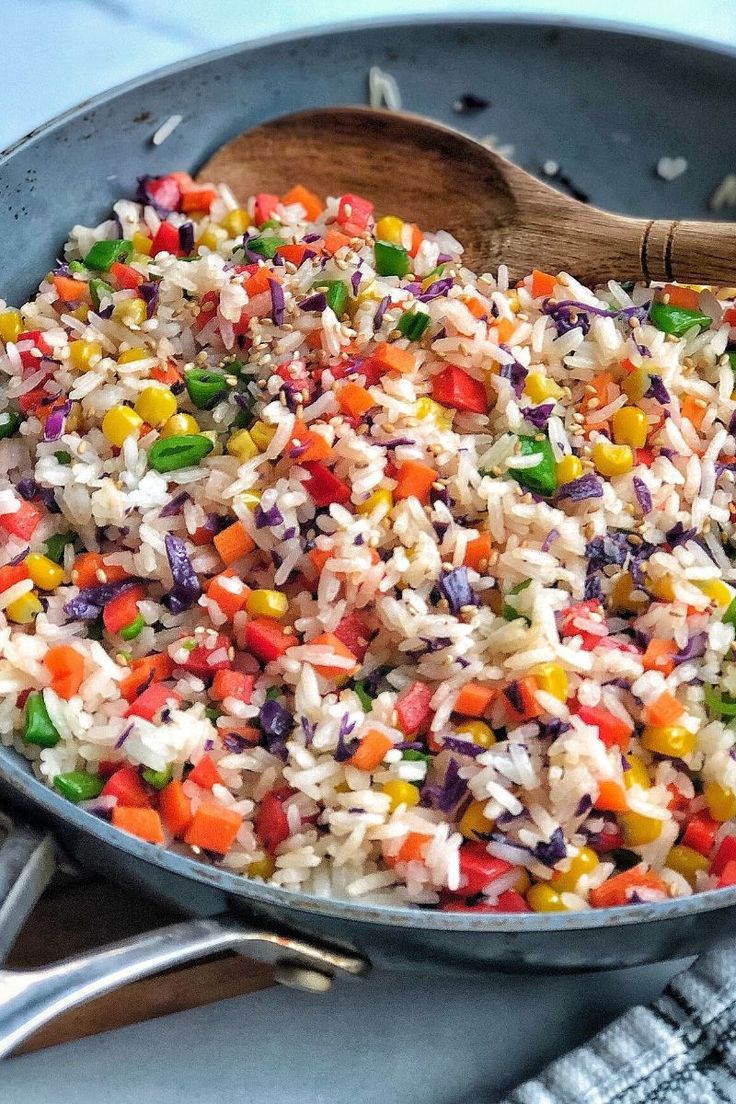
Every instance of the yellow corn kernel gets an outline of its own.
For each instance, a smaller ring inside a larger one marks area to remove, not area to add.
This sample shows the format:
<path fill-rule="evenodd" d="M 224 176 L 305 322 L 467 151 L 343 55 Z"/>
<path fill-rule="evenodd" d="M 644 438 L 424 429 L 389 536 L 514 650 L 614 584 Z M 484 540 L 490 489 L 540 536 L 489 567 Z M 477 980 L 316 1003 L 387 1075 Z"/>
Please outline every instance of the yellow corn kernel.
<path fill-rule="evenodd" d="M 508 290 L 506 295 L 510 309 L 515 315 L 520 309 L 520 299 L 517 291 L 513 290 Z"/>
<path fill-rule="evenodd" d="M 453 414 L 448 408 L 426 396 L 416 400 L 414 412 L 416 417 L 420 419 L 430 418 L 434 419 L 439 428 L 450 428 L 452 424 Z"/>
<path fill-rule="evenodd" d="M 512 888 L 518 893 L 525 897 L 531 885 L 531 880 L 529 874 L 524 868 L 520 868 L 520 869 L 517 879 Z"/>
<path fill-rule="evenodd" d="M 70 411 L 65 420 L 65 433 L 71 433 L 79 431 L 82 422 L 81 411 L 81 407 L 79 402 L 74 402 Z"/>
<path fill-rule="evenodd" d="M 402 234 L 404 223 L 401 219 L 395 216 L 385 216 L 377 221 L 375 228 L 375 236 L 377 240 L 389 242 L 398 245 L 402 245 Z"/>
<path fill-rule="evenodd" d="M 633 812 L 619 814 L 619 822 L 622 829 L 626 846 L 630 847 L 648 844 L 659 838 L 663 827 L 663 821 Z"/>
<path fill-rule="evenodd" d="M 274 859 L 270 854 L 266 853 L 263 857 L 250 863 L 247 869 L 247 875 L 251 878 L 259 878 L 265 881 L 269 879 L 274 873 L 276 868 L 276 864 Z"/>
<path fill-rule="evenodd" d="M 226 447 L 229 454 L 244 462 L 251 459 L 259 454 L 259 450 L 247 429 L 241 429 L 232 434 L 227 443 Z"/>
<path fill-rule="evenodd" d="M 261 496 L 259 492 L 250 490 L 243 492 L 240 496 L 240 501 L 247 509 L 252 510 L 256 508 L 260 504 Z"/>
<path fill-rule="evenodd" d="M 526 895 L 527 902 L 534 912 L 558 912 L 567 911 L 567 907 L 563 903 L 559 893 L 549 884 L 540 882 L 531 886 Z"/>
<path fill-rule="evenodd" d="M 276 426 L 271 426 L 261 421 L 256 421 L 249 431 L 251 438 L 260 452 L 265 452 L 270 444 L 275 434 L 276 430 Z"/>
<path fill-rule="evenodd" d="M 392 813 L 401 805 L 404 805 L 410 808 L 418 804 L 420 797 L 420 792 L 417 786 L 407 781 L 399 779 L 395 779 L 385 783 L 382 787 L 382 792 L 389 797 L 389 808 Z"/>
<path fill-rule="evenodd" d="M 540 372 L 531 372 L 526 378 L 524 390 L 531 400 L 536 403 L 541 403 L 548 399 L 561 399 L 564 393 L 563 390 L 555 381 L 550 379 Z"/>
<path fill-rule="evenodd" d="M 24 328 L 22 318 L 20 312 L 14 309 L 9 309 L 0 312 L 0 336 L 5 343 L 11 342 L 15 342 Z"/>
<path fill-rule="evenodd" d="M 571 455 L 564 455 L 555 465 L 558 484 L 565 484 L 574 481 L 582 475 L 583 469 L 582 462 L 577 456 Z"/>
<path fill-rule="evenodd" d="M 629 788 L 635 785 L 643 789 L 650 789 L 651 783 L 648 767 L 641 758 L 633 754 L 630 754 L 624 757 L 628 765 L 628 769 L 624 770 L 623 778 L 625 786 Z"/>
<path fill-rule="evenodd" d="M 143 423 L 143 419 L 131 408 L 123 405 L 119 405 L 112 408 L 106 413 L 102 421 L 102 433 L 111 445 L 121 447 L 127 438 L 138 431 Z"/>
<path fill-rule="evenodd" d="M 703 791 L 710 815 L 716 820 L 723 822 L 733 819 L 736 815 L 736 793 L 722 786 L 716 782 L 706 782 Z"/>
<path fill-rule="evenodd" d="M 147 305 L 143 299 L 137 298 L 127 298 L 115 304 L 113 308 L 112 316 L 115 320 L 128 327 L 140 327 L 146 320 L 148 316 L 147 311 Z"/>
<path fill-rule="evenodd" d="M 631 402 L 636 402 L 640 400 L 649 388 L 651 380 L 648 373 L 642 368 L 637 368 L 624 379 L 621 385 L 623 391 Z"/>
<path fill-rule="evenodd" d="M 90 369 L 102 356 L 102 346 L 97 342 L 86 341 L 81 339 L 72 341 L 69 346 L 69 360 L 73 368 L 80 372 L 84 372 Z"/>
<path fill-rule="evenodd" d="M 493 746 L 496 742 L 495 734 L 488 724 L 482 721 L 474 720 L 465 722 L 458 726 L 456 731 L 460 735 L 465 737 L 471 742 L 481 747 L 486 748 Z"/>
<path fill-rule="evenodd" d="M 200 433 L 200 428 L 196 419 L 191 415 L 184 413 L 178 413 L 171 416 L 165 423 L 160 431 L 160 435 L 165 438 L 173 436 L 191 435 Z"/>
<path fill-rule="evenodd" d="M 560 664 L 555 662 L 548 662 L 539 665 L 533 669 L 531 673 L 536 679 L 539 689 L 553 696 L 563 702 L 567 700 L 569 688 L 568 677 L 566 672 Z"/>
<path fill-rule="evenodd" d="M 493 830 L 494 822 L 485 816 L 484 809 L 487 802 L 479 801 L 472 801 L 463 814 L 459 823 L 459 831 L 465 839 L 476 839 L 480 836 L 487 835 Z"/>
<path fill-rule="evenodd" d="M 629 445 L 620 444 L 613 444 L 607 441 L 598 441 L 593 445 L 592 457 L 595 468 L 604 477 L 611 478 L 625 474 L 632 470 L 634 463 L 633 451 Z"/>
<path fill-rule="evenodd" d="M 275 619 L 280 619 L 285 615 L 288 609 L 288 600 L 285 594 L 276 590 L 262 589 L 255 589 L 249 594 L 246 604 L 247 613 L 252 617 L 265 617 Z"/>
<path fill-rule="evenodd" d="M 699 589 L 716 605 L 723 608 L 727 608 L 736 596 L 736 591 L 721 580 L 716 579 L 701 581 L 694 581 L 694 585 Z"/>
<path fill-rule="evenodd" d="M 64 581 L 64 572 L 63 568 L 44 555 L 37 553 L 31 553 L 26 557 L 25 564 L 30 578 L 35 586 L 45 590 L 53 590 Z"/>
<path fill-rule="evenodd" d="M 230 237 L 236 237 L 245 233 L 251 222 L 250 218 L 246 210 L 240 208 L 236 208 L 228 213 L 222 220 L 220 224 Z"/>
<path fill-rule="evenodd" d="M 684 758 L 688 756 L 694 751 L 697 741 L 696 736 L 683 726 L 675 725 L 665 726 L 646 726 L 643 731 L 642 738 L 642 744 L 647 750 L 675 758 Z"/>
<path fill-rule="evenodd" d="M 90 308 L 88 304 L 82 303 L 69 314 L 80 322 L 87 322 L 90 312 Z"/>
<path fill-rule="evenodd" d="M 135 409 L 142 419 L 152 426 L 161 426 L 177 412 L 177 399 L 171 390 L 164 386 L 152 386 L 144 389 L 140 394 L 135 405 Z"/>
<path fill-rule="evenodd" d="M 625 406 L 615 411 L 612 417 L 612 423 L 613 437 L 616 444 L 621 445 L 627 445 L 633 448 L 643 448 L 646 442 L 648 430 L 648 424 L 646 416 L 643 411 L 636 407 L 629 407 Z"/>
<path fill-rule="evenodd" d="M 574 892 L 580 877 L 593 871 L 599 864 L 598 856 L 591 848 L 582 847 L 576 856 L 572 858 L 568 870 L 563 872 L 554 872 L 552 880 L 552 887 L 557 893 Z"/>
<path fill-rule="evenodd" d="M 216 251 L 219 244 L 218 237 L 212 228 L 209 228 L 200 235 L 196 241 L 197 248 L 204 247 L 211 251 Z"/>
<path fill-rule="evenodd" d="M 393 495 L 391 491 L 387 489 L 379 489 L 372 494 L 366 501 L 357 506 L 356 511 L 359 515 L 369 515 L 379 508 L 381 509 L 381 516 L 385 516 L 393 507 Z"/>
<path fill-rule="evenodd" d="M 146 235 L 136 231 L 132 237 L 132 244 L 135 251 L 149 257 L 152 244 L 152 239 Z"/>
<path fill-rule="evenodd" d="M 135 362 L 139 360 L 147 359 L 151 357 L 152 353 L 143 347 L 132 347 L 119 355 L 116 362 L 121 365 Z"/>
<path fill-rule="evenodd" d="M 32 591 L 30 591 L 8 604 L 4 612 L 9 620 L 17 624 L 30 624 L 43 609 L 43 607 L 37 595 Z"/>
<path fill-rule="evenodd" d="M 642 592 L 638 591 L 630 572 L 624 572 L 616 578 L 611 591 L 611 603 L 614 610 L 640 614 L 648 605 L 648 599 Z"/>
<path fill-rule="evenodd" d="M 681 845 L 676 845 L 670 850 L 664 866 L 682 875 L 693 888 L 695 886 L 697 873 L 701 871 L 708 872 L 710 865 L 710 859 L 692 848 Z"/>

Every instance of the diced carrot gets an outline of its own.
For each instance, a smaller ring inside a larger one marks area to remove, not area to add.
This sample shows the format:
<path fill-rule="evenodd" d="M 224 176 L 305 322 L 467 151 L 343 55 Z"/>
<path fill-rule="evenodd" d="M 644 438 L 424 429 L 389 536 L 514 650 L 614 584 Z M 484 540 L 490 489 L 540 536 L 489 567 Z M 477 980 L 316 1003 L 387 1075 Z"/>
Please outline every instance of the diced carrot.
<path fill-rule="evenodd" d="M 241 814 L 227 808 L 203 802 L 197 810 L 190 825 L 184 835 L 185 843 L 223 855 L 229 851 L 242 824 L 243 818 Z"/>
<path fill-rule="evenodd" d="M 308 555 L 317 572 L 321 573 L 326 563 L 333 555 L 333 550 L 316 547 L 309 551 Z"/>
<path fill-rule="evenodd" d="M 365 413 L 376 405 L 375 400 L 367 389 L 353 382 L 348 382 L 342 386 L 337 396 L 340 407 L 343 412 L 354 417 L 358 417 Z"/>
<path fill-rule="evenodd" d="M 472 568 L 480 573 L 484 573 L 487 569 L 492 545 L 491 533 L 485 532 L 467 544 L 463 564 Z"/>
<path fill-rule="evenodd" d="M 293 187 L 283 195 L 281 201 L 283 205 L 287 205 L 298 203 L 305 209 L 306 216 L 308 221 L 315 221 L 324 209 L 324 204 L 317 195 L 307 189 L 302 185 L 298 184 Z"/>
<path fill-rule="evenodd" d="M 313 350 L 322 349 L 322 332 L 320 328 L 309 332 L 306 336 L 306 343 L 309 349 Z"/>
<path fill-rule="evenodd" d="M 161 791 L 159 799 L 159 812 L 168 831 L 172 836 L 177 837 L 181 836 L 191 824 L 192 818 L 191 803 L 184 791 L 182 781 L 174 780 Z"/>
<path fill-rule="evenodd" d="M 667 676 L 674 670 L 674 655 L 678 652 L 678 647 L 674 641 L 661 638 L 653 638 L 649 643 L 642 657 L 642 663 L 645 670 L 655 670 Z"/>
<path fill-rule="evenodd" d="M 164 835 L 161 819 L 157 811 L 151 808 L 128 807 L 117 805 L 112 809 L 112 822 L 114 826 L 145 841 L 155 844 L 164 844 Z"/>
<path fill-rule="evenodd" d="M 690 310 L 699 310 L 699 293 L 691 288 L 672 284 L 666 284 L 662 290 L 661 294 L 663 299 L 667 299 L 669 305 Z"/>
<path fill-rule="evenodd" d="M 193 782 L 199 786 L 206 789 L 211 789 L 214 785 L 222 782 L 221 776 L 214 761 L 208 753 L 205 753 L 189 773 L 187 780 Z"/>
<path fill-rule="evenodd" d="M 223 740 L 229 736 L 233 736 L 238 740 L 249 746 L 257 746 L 260 742 L 263 734 L 260 729 L 255 727 L 247 722 L 228 718 L 226 726 L 218 728 L 218 731 Z"/>
<path fill-rule="evenodd" d="M 596 399 L 601 407 L 606 405 L 609 401 L 609 390 L 610 386 L 613 382 L 613 378 L 610 372 L 602 372 L 592 377 L 586 387 L 586 403 L 589 404 L 591 400 Z M 594 394 L 587 390 L 587 386 L 594 388 Z"/>
<path fill-rule="evenodd" d="M 637 866 L 613 876 L 597 888 L 589 890 L 589 901 L 594 908 L 613 907 L 628 904 L 632 893 L 639 889 L 661 890 L 666 897 L 668 895 L 666 883 L 654 873 L 644 871 L 641 866 Z"/>
<path fill-rule="evenodd" d="M 423 861 L 425 847 L 432 840 L 433 836 L 411 831 L 406 837 L 396 857 L 396 861 L 404 862 L 417 861 Z"/>
<path fill-rule="evenodd" d="M 264 292 L 270 291 L 271 281 L 276 279 L 275 274 L 271 272 L 265 267 L 260 267 L 244 282 L 244 288 L 250 299 Z"/>
<path fill-rule="evenodd" d="M 352 666 L 343 666 L 335 664 L 325 663 L 313 664 L 314 668 L 319 674 L 328 679 L 349 677 L 356 672 L 359 666 L 353 653 L 334 633 L 326 632 L 310 640 L 309 645 L 328 647 L 336 656 L 351 662 Z"/>
<path fill-rule="evenodd" d="M 621 785 L 613 781 L 607 780 L 603 780 L 598 782 L 598 795 L 594 803 L 595 808 L 602 811 L 620 812 L 624 812 L 628 810 L 628 801 L 625 788 Z"/>
<path fill-rule="evenodd" d="M 223 614 L 230 620 L 241 610 L 245 607 L 251 589 L 243 583 L 232 569 L 227 569 L 210 580 L 206 587 L 207 597 L 216 602 Z M 234 584 L 227 585 L 230 579 L 235 580 Z M 234 585 L 238 589 L 233 589 Z"/>
<path fill-rule="evenodd" d="M 182 192 L 180 202 L 180 210 L 185 213 L 200 212 L 208 212 L 212 204 L 217 197 L 217 193 L 214 189 L 205 188 L 201 189 L 193 189 Z"/>
<path fill-rule="evenodd" d="M 632 372 L 636 370 L 636 365 L 628 358 L 624 358 L 621 362 L 621 367 L 627 375 Z"/>
<path fill-rule="evenodd" d="M 132 702 L 147 686 L 154 682 L 163 681 L 169 678 L 173 671 L 173 662 L 167 653 L 157 653 L 134 660 L 130 663 L 129 673 L 120 683 L 120 693 L 128 702 Z"/>
<path fill-rule="evenodd" d="M 666 690 L 656 699 L 645 706 L 642 712 L 642 719 L 647 725 L 661 726 L 675 723 L 684 711 L 683 707 L 677 699 Z"/>
<path fill-rule="evenodd" d="M 385 734 L 377 730 L 370 730 L 361 740 L 356 750 L 348 762 L 361 771 L 374 771 L 382 762 L 386 754 L 393 746 L 392 740 Z"/>
<path fill-rule="evenodd" d="M 315 253 L 319 250 L 314 250 L 313 243 L 305 244 L 289 244 L 279 247 L 278 254 L 285 261 L 293 264 L 298 268 L 303 262 L 308 252 Z"/>
<path fill-rule="evenodd" d="M 397 472 L 397 485 L 394 491 L 394 499 L 399 500 L 414 497 L 424 504 L 428 503 L 431 487 L 438 477 L 435 470 L 422 462 L 413 460 L 407 460 L 400 465 Z"/>
<path fill-rule="evenodd" d="M 509 724 L 518 725 L 540 716 L 542 709 L 537 703 L 536 694 L 538 687 L 537 681 L 532 675 L 515 680 L 514 685 L 515 690 L 512 701 L 510 688 L 503 696 L 503 702 L 507 720 Z M 520 710 L 515 704 L 517 697 L 521 704 Z"/>
<path fill-rule="evenodd" d="M 317 462 L 327 459 L 331 452 L 331 446 L 323 435 L 312 430 L 301 420 L 296 418 L 290 440 L 286 450 L 286 454 L 300 463 Z"/>
<path fill-rule="evenodd" d="M 255 543 L 239 520 L 232 524 L 215 535 L 213 541 L 215 547 L 223 562 L 228 565 L 242 558 L 255 548 Z"/>
<path fill-rule="evenodd" d="M 107 564 L 101 554 L 90 552 L 79 554 L 75 560 L 72 570 L 72 581 L 80 588 L 96 587 L 106 583 L 112 583 L 121 582 L 129 577 L 123 566 Z"/>
<path fill-rule="evenodd" d="M 158 382 L 167 386 L 172 387 L 183 382 L 182 376 L 174 361 L 169 359 L 162 365 L 158 365 L 153 368 L 150 373 L 151 377 Z"/>
<path fill-rule="evenodd" d="M 216 672 L 210 691 L 210 697 L 215 701 L 221 701 L 227 698 L 235 698 L 246 704 L 250 702 L 253 691 L 254 681 L 254 676 L 233 670 L 221 669 Z"/>
<path fill-rule="evenodd" d="M 64 644 L 50 646 L 42 661 L 52 677 L 51 688 L 61 697 L 67 700 L 77 693 L 84 678 L 84 661 L 80 652 L 70 645 Z"/>
<path fill-rule="evenodd" d="M 411 223 L 411 242 L 408 250 L 409 254 L 413 259 L 416 255 L 424 239 L 424 236 L 418 225 Z"/>
<path fill-rule="evenodd" d="M 412 372 L 416 363 L 416 354 L 409 349 L 404 349 L 394 344 L 383 342 L 372 352 L 372 359 L 376 362 L 386 371 L 394 371 L 402 374 Z"/>
<path fill-rule="evenodd" d="M 89 296 L 88 284 L 82 281 L 78 281 L 72 278 L 63 276 L 53 276 L 53 283 L 58 296 L 64 302 L 69 303 L 88 300 Z"/>
<path fill-rule="evenodd" d="M 688 394 L 681 402 L 681 410 L 682 416 L 688 419 L 696 430 L 700 430 L 707 408 L 706 403 Z"/>
<path fill-rule="evenodd" d="M 498 339 L 500 344 L 508 343 L 513 335 L 517 327 L 517 323 L 505 317 L 501 317 L 496 321 L 495 325 L 498 335 Z"/>
<path fill-rule="evenodd" d="M 14 585 L 28 578 L 29 574 L 28 569 L 24 562 L 17 564 L 10 564 L 0 567 L 0 593 Z"/>
<path fill-rule="evenodd" d="M 479 718 L 483 716 L 492 703 L 496 695 L 496 690 L 475 681 L 470 681 L 463 686 L 454 703 L 454 711 L 464 716 Z"/>
<path fill-rule="evenodd" d="M 532 272 L 531 291 L 533 298 L 548 297 L 552 295 L 557 281 L 556 277 L 539 270 L 535 269 Z"/>
<path fill-rule="evenodd" d="M 115 279 L 120 288 L 132 290 L 138 288 L 145 280 L 145 276 L 129 265 L 118 262 L 114 262 L 110 267 L 110 272 Z"/>
<path fill-rule="evenodd" d="M 473 316 L 477 319 L 481 319 L 487 317 L 490 309 L 482 303 L 478 298 L 474 297 L 464 301 L 466 306 Z M 506 337 L 500 337 L 500 341 L 505 341 Z"/>
<path fill-rule="evenodd" d="M 343 247 L 350 244 L 351 238 L 333 227 L 330 227 L 327 231 L 324 241 L 324 246 L 325 252 L 329 255 L 333 255 Z"/>

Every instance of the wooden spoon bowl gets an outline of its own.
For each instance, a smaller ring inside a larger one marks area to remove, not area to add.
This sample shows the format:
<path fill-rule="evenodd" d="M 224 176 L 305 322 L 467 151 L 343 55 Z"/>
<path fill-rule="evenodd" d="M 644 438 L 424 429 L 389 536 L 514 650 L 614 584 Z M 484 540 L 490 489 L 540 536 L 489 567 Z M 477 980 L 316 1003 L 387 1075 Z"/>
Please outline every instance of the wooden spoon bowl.
<path fill-rule="evenodd" d="M 440 124 L 415 116 L 360 107 L 338 107 L 311 110 L 285 116 L 257 127 L 222 146 L 199 171 L 197 179 L 227 183 L 239 200 L 260 191 L 281 193 L 297 182 L 320 195 L 360 194 L 373 201 L 379 214 L 394 214 L 417 223 L 424 230 L 447 229 L 465 245 L 464 263 L 477 271 L 495 270 L 501 262 L 508 265 L 512 280 L 520 278 L 535 267 L 556 273 L 564 269 L 590 285 L 613 279 L 675 280 L 686 283 L 733 284 L 736 277 L 736 224 L 709 222 L 635 219 L 605 212 L 559 193 L 473 139 Z"/>

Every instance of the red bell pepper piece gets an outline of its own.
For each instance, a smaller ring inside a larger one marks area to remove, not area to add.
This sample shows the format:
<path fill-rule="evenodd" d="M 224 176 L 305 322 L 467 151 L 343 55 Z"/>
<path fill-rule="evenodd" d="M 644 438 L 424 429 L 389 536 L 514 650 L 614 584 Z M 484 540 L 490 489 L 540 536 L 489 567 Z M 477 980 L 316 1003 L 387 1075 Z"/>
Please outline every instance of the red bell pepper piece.
<path fill-rule="evenodd" d="M 507 890 L 499 895 L 496 902 L 482 901 L 472 905 L 462 902 L 450 900 L 443 903 L 440 911 L 447 912 L 478 913 L 522 913 L 532 911 L 522 895 L 513 890 Z"/>
<path fill-rule="evenodd" d="M 472 896 L 483 891 L 502 875 L 513 869 L 512 864 L 502 859 L 492 856 L 488 853 L 484 844 L 479 841 L 472 841 L 463 844 L 460 848 L 459 856 L 460 862 L 460 885 L 459 892 L 466 896 Z"/>
<path fill-rule="evenodd" d="M 193 650 L 189 652 L 186 660 L 178 666 L 191 673 L 203 678 L 213 677 L 218 671 L 231 669 L 233 660 L 230 658 L 231 640 L 223 634 L 218 634 L 214 640 L 212 647 L 201 645 L 197 645 Z M 212 656 L 224 650 L 225 654 L 220 656 L 213 662 Z"/>
<path fill-rule="evenodd" d="M 195 188 L 182 190 L 180 202 L 179 206 L 181 211 L 185 213 L 198 213 L 209 212 L 212 204 L 217 199 L 217 192 L 211 188 Z"/>
<path fill-rule="evenodd" d="M 205 753 L 191 771 L 186 779 L 195 783 L 203 788 L 211 790 L 214 785 L 222 782 L 221 776 L 215 763 L 209 754 Z"/>
<path fill-rule="evenodd" d="M 9 534 L 24 540 L 29 540 L 33 534 L 42 517 L 41 511 L 31 503 L 23 500 L 18 510 L 14 512 L 0 515 L 0 526 Z"/>
<path fill-rule="evenodd" d="M 16 341 L 16 345 L 26 344 L 31 341 L 33 348 L 19 349 L 20 360 L 25 369 L 39 370 L 41 357 L 34 355 L 35 351 L 41 352 L 42 356 L 49 357 L 53 355 L 53 349 L 44 339 L 40 330 L 20 332 Z"/>
<path fill-rule="evenodd" d="M 359 662 L 363 663 L 370 641 L 370 631 L 366 621 L 358 611 L 352 611 L 343 618 L 334 630 L 334 634 L 353 654 Z"/>
<path fill-rule="evenodd" d="M 450 364 L 447 368 L 433 378 L 432 391 L 434 400 L 445 406 L 464 412 L 470 412 L 484 414 L 488 412 L 488 401 L 485 387 L 482 382 L 473 378 L 461 368 Z"/>
<path fill-rule="evenodd" d="M 560 631 L 563 636 L 580 635 L 583 630 L 576 627 L 575 622 L 578 617 L 585 618 L 592 613 L 603 615 L 603 607 L 598 599 L 592 599 L 573 604 L 559 613 Z"/>
<path fill-rule="evenodd" d="M 374 211 L 374 204 L 360 196 L 352 194 L 346 194 L 341 197 L 336 218 L 336 222 L 345 228 L 348 232 L 365 230 Z"/>
<path fill-rule="evenodd" d="M 321 462 L 316 461 L 312 462 L 305 462 L 300 465 L 308 471 L 309 477 L 303 484 L 318 508 L 337 503 L 343 504 L 349 500 L 351 495 L 350 488 L 338 478 Z"/>
<path fill-rule="evenodd" d="M 607 822 L 604 826 L 598 838 L 593 837 L 590 844 L 591 848 L 600 854 L 603 854 L 621 848 L 625 846 L 623 832 L 618 824 L 611 822 Z"/>
<path fill-rule="evenodd" d="M 17 401 L 18 405 L 24 414 L 34 413 L 52 398 L 46 390 L 44 384 L 42 383 L 18 397 Z"/>
<path fill-rule="evenodd" d="M 155 258 L 158 253 L 165 252 L 169 253 L 175 256 L 181 256 L 180 243 L 178 229 L 168 222 L 162 221 L 153 239 L 151 247 L 150 256 Z"/>
<path fill-rule="evenodd" d="M 643 464 L 647 467 L 651 467 L 656 457 L 654 451 L 648 448 L 635 449 L 635 456 L 636 464 Z"/>
<path fill-rule="evenodd" d="M 102 790 L 102 795 L 116 797 L 120 805 L 128 807 L 150 807 L 153 803 L 150 793 L 145 787 L 135 767 L 131 765 L 126 764 L 112 774 L 106 782 Z"/>
<path fill-rule="evenodd" d="M 731 326 L 736 326 L 736 307 L 732 307 L 725 311 L 723 317 L 726 322 Z"/>
<path fill-rule="evenodd" d="M 723 888 L 736 885 L 736 860 L 731 860 L 726 865 L 718 880 L 718 887 Z"/>
<path fill-rule="evenodd" d="M 292 791 L 282 789 L 269 791 L 263 798 L 255 818 L 255 827 L 258 838 L 267 851 L 272 852 L 283 842 L 287 839 L 290 833 L 288 818 L 283 806 L 283 801 L 289 796 Z"/>
<path fill-rule="evenodd" d="M 123 591 L 104 606 L 102 616 L 105 629 L 110 633 L 114 634 L 132 624 L 138 616 L 138 602 L 145 598 L 145 589 L 141 586 L 132 586 Z"/>
<path fill-rule="evenodd" d="M 125 713 L 125 717 L 140 717 L 148 721 L 153 721 L 154 717 L 162 711 L 171 702 L 176 706 L 180 706 L 182 699 L 178 692 L 159 683 L 152 683 L 131 703 Z"/>
<path fill-rule="evenodd" d="M 287 650 L 299 643 L 293 634 L 287 634 L 278 623 L 268 618 L 257 618 L 248 622 L 245 629 L 246 646 L 261 662 L 269 662 L 275 660 L 284 655 Z"/>
<path fill-rule="evenodd" d="M 691 818 L 687 825 L 681 843 L 705 856 L 709 856 L 714 845 L 716 835 L 720 827 L 720 823 L 712 818 L 707 812 L 702 811 Z"/>
<path fill-rule="evenodd" d="M 0 568 L 0 593 L 8 589 L 17 583 L 22 581 L 28 577 L 28 570 L 24 562 L 16 565 L 6 565 Z"/>
<path fill-rule="evenodd" d="M 237 699 L 247 704 L 251 700 L 254 684 L 254 676 L 237 671 L 221 669 L 216 672 L 210 692 L 210 696 L 213 700 L 221 701 L 228 697 Z"/>
<path fill-rule="evenodd" d="M 114 262 L 110 267 L 110 272 L 121 289 L 137 289 L 145 280 L 145 276 L 129 265 L 119 262 Z"/>
<path fill-rule="evenodd" d="M 396 705 L 397 722 L 400 729 L 405 735 L 412 735 L 419 731 L 431 715 L 430 703 L 433 693 L 430 687 L 417 680 L 404 690 L 397 700 Z"/>
<path fill-rule="evenodd" d="M 199 305 L 199 313 L 194 320 L 193 325 L 195 332 L 199 332 L 216 316 L 219 306 L 219 301 L 220 297 L 219 292 L 213 291 L 208 291 L 203 295 Z"/>
<path fill-rule="evenodd" d="M 736 860 L 736 837 L 732 836 L 726 836 L 721 842 L 716 852 L 711 865 L 710 873 L 716 876 L 722 875 L 727 865 L 731 862 Z"/>
<path fill-rule="evenodd" d="M 578 706 L 577 715 L 584 723 L 598 728 L 600 738 L 607 748 L 618 746 L 623 754 L 628 750 L 631 737 L 633 726 L 602 707 L 584 706 Z"/>
<path fill-rule="evenodd" d="M 256 226 L 269 220 L 280 202 L 279 196 L 271 193 L 257 193 L 255 197 L 255 210 L 254 214 Z"/>

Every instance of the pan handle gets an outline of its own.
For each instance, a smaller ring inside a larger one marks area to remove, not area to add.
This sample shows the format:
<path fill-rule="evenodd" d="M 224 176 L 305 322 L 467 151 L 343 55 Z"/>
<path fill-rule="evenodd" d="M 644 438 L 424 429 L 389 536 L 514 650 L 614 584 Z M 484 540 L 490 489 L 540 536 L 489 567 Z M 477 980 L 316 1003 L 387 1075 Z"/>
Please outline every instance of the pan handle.
<path fill-rule="evenodd" d="M 5 1056 L 42 1025 L 68 1009 L 125 984 L 183 963 L 226 951 L 238 951 L 275 965 L 275 979 L 281 983 L 315 992 L 329 990 L 335 973 L 356 977 L 364 976 L 369 964 L 362 958 L 272 932 L 249 928 L 234 918 L 226 916 L 181 922 L 86 953 L 62 961 L 47 967 L 28 971 L 0 970 L 0 1057 Z"/>
<path fill-rule="evenodd" d="M 4 960 L 22 926 L 52 877 L 56 867 L 55 843 L 52 837 L 0 812 L 0 831 L 4 831 L 5 837 L 0 846 L 0 963 Z"/>

